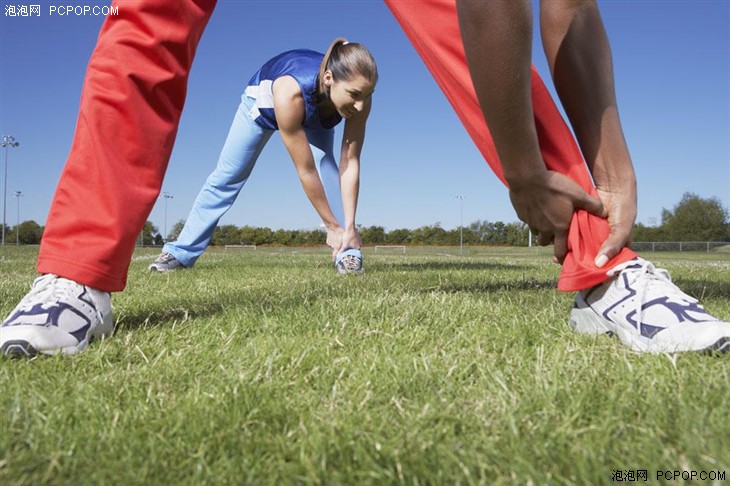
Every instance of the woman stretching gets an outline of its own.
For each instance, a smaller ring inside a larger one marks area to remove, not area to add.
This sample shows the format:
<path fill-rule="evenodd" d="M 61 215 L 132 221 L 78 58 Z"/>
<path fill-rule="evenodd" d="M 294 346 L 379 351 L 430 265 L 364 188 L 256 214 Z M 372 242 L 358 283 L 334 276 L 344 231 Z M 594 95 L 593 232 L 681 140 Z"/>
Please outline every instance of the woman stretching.
<path fill-rule="evenodd" d="M 327 243 L 332 249 L 336 268 L 339 273 L 362 273 L 361 239 L 355 225 L 355 218 L 359 188 L 359 166 L 367 119 L 371 108 L 371 97 L 378 79 L 377 67 L 372 55 L 364 46 L 338 38 L 330 46 L 325 55 L 306 49 L 287 51 L 266 62 L 249 81 L 215 169 L 210 175 L 196 199 L 177 241 L 165 244 L 163 251 L 150 266 L 149 270 L 164 272 L 192 266 L 208 246 L 220 219 L 232 205 L 246 182 L 262 150 L 274 132 L 278 130 L 295 166 L 305 192 L 327 229 Z M 338 167 L 334 155 L 334 127 L 344 118 L 345 124 Z"/>

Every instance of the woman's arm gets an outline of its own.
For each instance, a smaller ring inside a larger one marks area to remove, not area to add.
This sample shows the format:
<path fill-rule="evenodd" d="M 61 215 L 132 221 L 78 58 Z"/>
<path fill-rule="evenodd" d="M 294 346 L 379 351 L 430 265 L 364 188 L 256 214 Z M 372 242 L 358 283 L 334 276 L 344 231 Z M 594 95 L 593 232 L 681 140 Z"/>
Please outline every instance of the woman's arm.
<path fill-rule="evenodd" d="M 322 220 L 328 231 L 327 244 L 336 250 L 341 247 L 342 229 L 330 207 L 316 167 L 306 134 L 302 126 L 305 115 L 305 105 L 300 86 L 291 76 L 284 76 L 275 80 L 273 84 L 274 109 L 281 136 L 294 164 L 306 195 Z"/>
<path fill-rule="evenodd" d="M 346 120 L 341 147 L 341 151 L 339 167 L 341 191 L 345 222 L 343 241 L 341 251 L 347 248 L 361 248 L 361 240 L 356 228 L 355 221 L 359 192 L 360 172 L 360 155 L 364 141 L 366 124 L 371 108 L 371 97 L 365 103 L 361 112 Z"/>

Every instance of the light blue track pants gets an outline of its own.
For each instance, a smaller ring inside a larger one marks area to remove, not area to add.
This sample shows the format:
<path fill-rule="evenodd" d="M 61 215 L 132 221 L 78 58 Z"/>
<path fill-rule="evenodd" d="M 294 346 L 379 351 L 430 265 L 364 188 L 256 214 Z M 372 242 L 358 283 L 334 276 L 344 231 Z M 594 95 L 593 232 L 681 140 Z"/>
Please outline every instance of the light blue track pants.
<path fill-rule="evenodd" d="M 191 267 L 205 250 L 209 244 L 219 220 L 233 204 L 250 175 L 261 152 L 274 132 L 260 127 L 250 118 L 249 113 L 255 101 L 244 94 L 222 150 L 215 170 L 211 173 L 196 199 L 182 231 L 176 241 L 165 244 L 163 251 L 171 254 L 186 267 Z M 305 130 L 331 210 L 340 223 L 344 223 L 339 176 L 339 170 L 333 154 L 334 129 Z"/>

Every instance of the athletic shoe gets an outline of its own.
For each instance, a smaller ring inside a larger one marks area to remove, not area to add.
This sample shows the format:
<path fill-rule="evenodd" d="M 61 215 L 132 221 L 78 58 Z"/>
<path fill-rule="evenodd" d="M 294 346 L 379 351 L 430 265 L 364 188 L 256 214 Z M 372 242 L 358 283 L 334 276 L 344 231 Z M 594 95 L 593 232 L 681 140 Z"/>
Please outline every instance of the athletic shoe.
<path fill-rule="evenodd" d="M 591 335 L 613 334 L 637 352 L 668 353 L 692 351 L 730 352 L 730 322 L 721 321 L 708 313 L 695 298 L 688 296 L 672 283 L 669 273 L 665 270 L 656 268 L 648 261 L 638 258 L 612 268 L 607 274 L 614 277 L 605 282 L 586 291 L 578 292 L 570 318 L 570 324 L 577 332 Z"/>
<path fill-rule="evenodd" d="M 362 254 L 361 250 L 357 249 L 349 248 L 337 255 L 335 261 L 335 267 L 338 274 L 360 274 L 364 272 Z"/>
<path fill-rule="evenodd" d="M 0 327 L 0 356 L 33 356 L 39 353 L 50 355 L 57 354 L 76 354 L 86 349 L 93 338 L 103 338 L 111 334 L 114 329 L 109 294 L 51 274 L 47 274 L 35 279 L 30 291 L 10 314 Z"/>
<path fill-rule="evenodd" d="M 181 262 L 172 255 L 168 253 L 162 252 L 157 258 L 148 268 L 149 271 L 166 272 L 172 271 L 180 268 L 184 268 Z"/>

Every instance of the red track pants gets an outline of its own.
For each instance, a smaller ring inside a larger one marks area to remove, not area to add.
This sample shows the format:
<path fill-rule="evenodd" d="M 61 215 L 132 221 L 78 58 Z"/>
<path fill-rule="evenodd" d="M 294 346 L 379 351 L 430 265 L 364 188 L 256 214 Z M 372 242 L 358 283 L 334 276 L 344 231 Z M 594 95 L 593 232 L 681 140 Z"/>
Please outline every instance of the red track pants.
<path fill-rule="evenodd" d="M 481 153 L 495 174 L 505 183 L 496 149 L 482 113 L 470 76 L 458 23 L 455 0 L 384 0 L 443 91 Z M 555 105 L 541 78 L 533 66 L 532 75 L 532 92 L 534 116 L 542 155 L 547 167 L 551 170 L 565 174 L 593 195 L 597 195 L 588 170 L 581 153 L 570 131 Z M 572 291 L 585 289 L 607 280 L 606 271 L 614 266 L 634 258 L 636 254 L 626 247 L 601 270 L 594 265 L 595 256 L 610 232 L 607 221 L 580 210 L 575 213 L 570 226 L 568 241 L 568 253 L 563 265 L 558 284 L 559 290 Z"/>
<path fill-rule="evenodd" d="M 185 99 L 188 76 L 198 42 L 215 6 L 215 0 L 153 0 L 149 1 L 114 1 L 119 16 L 108 16 L 103 25 L 87 70 L 73 144 L 51 206 L 42 240 L 37 268 L 40 273 L 54 273 L 104 291 L 120 291 L 125 287 L 128 269 L 136 240 L 157 199 L 172 149 Z"/>
<path fill-rule="evenodd" d="M 187 81 L 197 44 L 215 6 L 215 0 L 157 0 L 153 1 L 115 2 L 119 15 L 106 18 L 88 67 L 73 144 L 51 206 L 41 246 L 37 268 L 40 273 L 54 273 L 104 291 L 120 291 L 125 287 L 128 269 L 136 240 L 157 199 L 173 145 L 185 99 Z M 500 165 L 472 85 L 460 37 L 454 1 L 421 1 L 385 0 L 438 82 L 478 147 L 496 174 L 502 178 Z M 536 72 L 533 81 L 533 100 L 542 153 L 548 167 L 568 175 L 594 194 L 587 169 L 575 142 Z M 579 211 L 573 219 L 569 236 L 569 251 L 559 281 L 560 290 L 580 290 L 606 280 L 605 270 L 594 268 L 593 258 L 608 233 L 608 222 Z M 633 253 L 626 249 L 605 267 L 610 267 L 634 257 Z"/>

